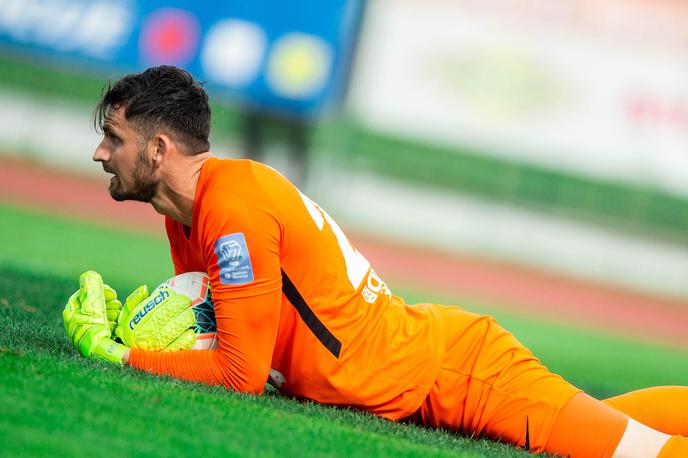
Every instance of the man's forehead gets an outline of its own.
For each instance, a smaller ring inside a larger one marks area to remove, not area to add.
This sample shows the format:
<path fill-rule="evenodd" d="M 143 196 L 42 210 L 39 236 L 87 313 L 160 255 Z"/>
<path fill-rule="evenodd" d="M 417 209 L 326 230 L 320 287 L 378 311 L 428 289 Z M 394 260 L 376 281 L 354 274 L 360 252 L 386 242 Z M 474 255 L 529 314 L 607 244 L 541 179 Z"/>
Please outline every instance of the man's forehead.
<path fill-rule="evenodd" d="M 128 126 L 127 120 L 124 116 L 124 108 L 120 107 L 110 106 L 107 110 L 104 120 L 104 128 L 126 129 Z"/>

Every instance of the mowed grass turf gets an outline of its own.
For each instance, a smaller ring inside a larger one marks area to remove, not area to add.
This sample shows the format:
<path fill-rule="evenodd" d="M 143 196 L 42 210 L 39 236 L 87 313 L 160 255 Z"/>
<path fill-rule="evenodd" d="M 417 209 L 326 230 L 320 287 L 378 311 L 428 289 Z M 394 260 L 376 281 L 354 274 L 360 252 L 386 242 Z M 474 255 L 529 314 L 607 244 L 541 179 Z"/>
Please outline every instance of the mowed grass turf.
<path fill-rule="evenodd" d="M 152 287 L 172 274 L 166 240 L 161 237 L 123 231 L 0 205 L 0 402 L 0 454 L 8 456 L 65 455 L 117 456 L 150 455 L 173 456 L 223 455 L 262 456 L 529 456 L 525 452 L 493 442 L 460 437 L 456 435 L 378 419 L 370 415 L 283 398 L 271 390 L 264 396 L 244 396 L 219 388 L 156 377 L 127 368 L 119 368 L 83 359 L 67 344 L 60 315 L 65 300 L 77 287 L 78 275 L 85 269 L 97 270 L 123 296 L 144 281 Z M 544 363 L 593 395 L 605 396 L 654 384 L 688 384 L 688 351 L 612 337 L 499 312 L 498 319 L 543 359 Z M 442 298 L 406 291 L 407 300 L 437 300 L 480 311 L 489 310 L 485 304 L 462 302 L 462 298 Z"/>

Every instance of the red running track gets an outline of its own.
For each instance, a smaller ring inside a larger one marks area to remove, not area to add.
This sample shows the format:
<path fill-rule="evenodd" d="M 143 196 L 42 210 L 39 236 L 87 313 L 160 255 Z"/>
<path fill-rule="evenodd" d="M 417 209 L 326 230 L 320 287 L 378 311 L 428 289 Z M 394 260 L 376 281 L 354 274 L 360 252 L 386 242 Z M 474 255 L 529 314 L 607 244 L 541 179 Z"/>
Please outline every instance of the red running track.
<path fill-rule="evenodd" d="M 688 348 L 688 299 L 678 299 L 631 291 L 605 285 L 573 279 L 527 267 L 466 256 L 444 254 L 416 246 L 401 245 L 362 234 L 352 234 L 351 239 L 384 278 L 391 279 L 391 286 L 406 284 L 434 291 L 436 295 L 469 298 L 494 304 L 492 308 L 506 310 L 603 330 L 623 333 L 639 339 L 657 341 Z M 162 219 L 149 205 L 135 202 L 118 203 L 112 200 L 107 191 L 107 177 L 96 179 L 20 161 L 4 159 L 0 162 L 0 201 L 26 206 L 52 213 L 63 214 L 82 219 L 164 235 Z"/>

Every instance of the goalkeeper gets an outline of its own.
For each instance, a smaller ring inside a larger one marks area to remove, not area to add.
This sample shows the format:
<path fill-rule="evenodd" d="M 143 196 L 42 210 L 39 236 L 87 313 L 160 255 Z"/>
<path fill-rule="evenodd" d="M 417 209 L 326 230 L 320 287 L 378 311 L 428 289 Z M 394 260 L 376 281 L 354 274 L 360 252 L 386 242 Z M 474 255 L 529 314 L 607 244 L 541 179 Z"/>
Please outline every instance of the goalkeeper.
<path fill-rule="evenodd" d="M 203 271 L 210 277 L 220 345 L 215 350 L 157 351 L 188 348 L 188 301 L 163 287 L 148 295 L 143 289 L 127 298 L 121 312 L 114 292 L 93 272 L 82 275 L 80 288 L 67 303 L 64 314 L 68 339 L 85 356 L 193 381 L 222 385 L 238 392 L 261 393 L 268 378 L 283 394 L 360 409 L 391 420 L 406 420 L 506 442 L 540 452 L 574 456 L 676 457 L 688 455 L 686 410 L 688 387 L 653 388 L 598 402 L 545 368 L 522 344 L 492 319 L 454 307 L 431 304 L 409 305 L 393 294 L 363 256 L 349 242 L 332 217 L 271 168 L 248 160 L 220 160 L 209 153 L 210 110 L 206 93 L 187 72 L 164 65 L 127 76 L 107 88 L 97 108 L 95 124 L 104 135 L 93 156 L 111 176 L 109 190 L 113 199 L 149 202 L 157 212 L 163 214 L 175 272 Z"/>

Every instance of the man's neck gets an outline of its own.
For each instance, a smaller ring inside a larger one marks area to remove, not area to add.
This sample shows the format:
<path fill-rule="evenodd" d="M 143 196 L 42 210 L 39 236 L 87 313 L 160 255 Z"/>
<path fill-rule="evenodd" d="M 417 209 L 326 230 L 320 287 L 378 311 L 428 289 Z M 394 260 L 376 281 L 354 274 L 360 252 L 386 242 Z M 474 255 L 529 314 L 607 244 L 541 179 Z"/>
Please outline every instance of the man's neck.
<path fill-rule="evenodd" d="M 157 212 L 183 224 L 191 227 L 193 216 L 193 209 L 195 196 L 201 169 L 205 161 L 212 156 L 207 152 L 192 156 L 178 156 L 173 164 L 167 164 L 156 193 L 151 203 Z"/>

